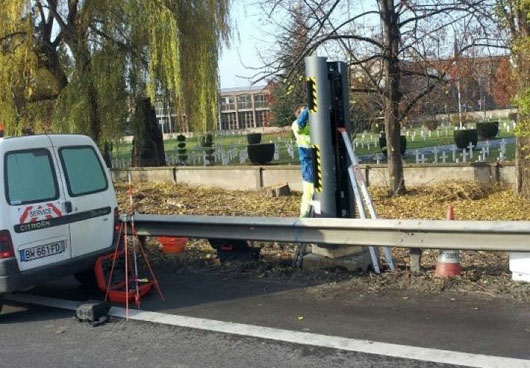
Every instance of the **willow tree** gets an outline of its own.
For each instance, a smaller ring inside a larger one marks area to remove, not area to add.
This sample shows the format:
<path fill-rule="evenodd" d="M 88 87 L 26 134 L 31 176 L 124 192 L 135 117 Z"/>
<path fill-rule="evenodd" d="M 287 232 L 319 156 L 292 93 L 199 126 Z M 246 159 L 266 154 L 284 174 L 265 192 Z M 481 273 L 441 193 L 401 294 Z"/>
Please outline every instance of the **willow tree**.
<path fill-rule="evenodd" d="M 0 9 L 0 120 L 8 134 L 18 134 L 28 127 L 36 131 L 73 132 L 89 134 L 101 147 L 121 136 L 127 118 L 133 115 L 135 103 L 149 97 L 153 102 L 158 95 L 170 96 L 179 115 L 187 116 L 191 128 L 204 131 L 214 128 L 217 115 L 218 56 L 221 43 L 229 40 L 229 0 L 89 0 L 3 0 Z M 133 124 L 134 133 L 141 134 L 141 124 Z"/>

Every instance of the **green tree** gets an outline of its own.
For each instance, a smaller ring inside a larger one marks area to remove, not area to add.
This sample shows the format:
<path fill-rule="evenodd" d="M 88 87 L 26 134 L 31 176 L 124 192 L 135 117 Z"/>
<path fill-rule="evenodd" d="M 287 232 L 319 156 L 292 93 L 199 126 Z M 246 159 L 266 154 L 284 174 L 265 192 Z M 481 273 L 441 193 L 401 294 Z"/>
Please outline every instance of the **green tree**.
<path fill-rule="evenodd" d="M 214 127 L 217 115 L 218 56 L 221 43 L 229 38 L 229 0 L 189 0 L 183 1 L 155 0 L 3 0 L 0 10 L 0 123 L 4 123 L 7 134 L 18 134 L 28 127 L 36 131 L 50 130 L 60 132 L 73 132 L 89 134 L 101 147 L 121 136 L 127 118 L 133 111 L 137 101 L 142 101 L 147 95 L 153 102 L 158 95 L 171 95 L 178 112 L 186 115 L 192 128 L 205 131 Z"/>
<path fill-rule="evenodd" d="M 514 102 L 518 109 L 518 118 L 516 134 L 516 155 L 517 189 L 523 196 L 530 197 L 530 0 L 497 0 L 497 12 L 500 16 L 501 25 L 508 30 L 511 40 L 511 59 L 515 83 L 515 91 L 516 95 Z"/>

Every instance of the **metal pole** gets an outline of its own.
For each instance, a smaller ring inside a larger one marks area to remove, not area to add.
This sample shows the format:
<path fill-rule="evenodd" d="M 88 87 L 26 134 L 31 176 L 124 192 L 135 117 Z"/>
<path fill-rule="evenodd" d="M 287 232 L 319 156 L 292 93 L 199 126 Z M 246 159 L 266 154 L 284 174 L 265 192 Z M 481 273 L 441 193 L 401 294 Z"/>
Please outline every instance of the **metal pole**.
<path fill-rule="evenodd" d="M 337 180 L 336 195 L 337 217 L 355 217 L 354 195 L 348 179 L 348 168 L 351 164 L 345 145 L 352 143 L 343 140 L 339 133 L 339 129 L 347 132 L 347 137 L 351 136 L 351 129 L 349 107 L 348 80 L 347 65 L 343 62 L 328 62 L 327 64 L 331 95 L 331 126 L 333 131 L 331 136 L 335 154 L 336 180 Z"/>
<path fill-rule="evenodd" d="M 330 122 L 330 110 L 331 106 L 330 93 L 330 87 L 328 77 L 327 63 L 325 57 L 307 57 L 305 60 L 305 68 L 309 114 L 309 124 L 311 133 L 311 140 L 313 148 L 315 171 L 315 181 L 314 208 L 316 217 L 337 217 L 336 198 L 336 172 L 334 148 L 332 142 L 332 134 L 336 134 L 332 130 Z"/>

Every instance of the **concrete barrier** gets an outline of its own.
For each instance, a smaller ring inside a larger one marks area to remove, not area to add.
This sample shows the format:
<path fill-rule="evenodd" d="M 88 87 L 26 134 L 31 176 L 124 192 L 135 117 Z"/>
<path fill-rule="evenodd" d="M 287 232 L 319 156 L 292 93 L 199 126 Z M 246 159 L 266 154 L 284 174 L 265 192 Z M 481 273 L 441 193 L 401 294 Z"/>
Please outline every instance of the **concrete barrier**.
<path fill-rule="evenodd" d="M 130 168 L 133 180 L 143 182 L 170 182 L 195 186 L 214 187 L 232 190 L 258 190 L 266 187 L 288 183 L 292 190 L 301 191 L 301 178 L 299 166 L 274 166 L 239 166 L 217 167 L 166 167 L 144 168 Z M 491 184 L 504 183 L 514 186 L 516 181 L 514 164 L 478 164 L 418 165 L 406 165 L 404 169 L 405 181 L 408 186 L 428 185 L 448 181 L 461 180 L 472 181 L 483 184 Z M 389 184 L 387 167 L 383 165 L 361 165 L 366 182 L 373 186 L 385 186 Z M 127 180 L 127 174 L 129 170 L 112 169 L 113 180 Z"/>
<path fill-rule="evenodd" d="M 131 168 L 127 170 L 123 169 L 112 169 L 111 172 L 114 181 L 124 181 L 128 180 L 128 174 L 130 171 L 133 181 L 146 182 L 175 182 L 175 167 L 147 167 L 145 168 Z"/>

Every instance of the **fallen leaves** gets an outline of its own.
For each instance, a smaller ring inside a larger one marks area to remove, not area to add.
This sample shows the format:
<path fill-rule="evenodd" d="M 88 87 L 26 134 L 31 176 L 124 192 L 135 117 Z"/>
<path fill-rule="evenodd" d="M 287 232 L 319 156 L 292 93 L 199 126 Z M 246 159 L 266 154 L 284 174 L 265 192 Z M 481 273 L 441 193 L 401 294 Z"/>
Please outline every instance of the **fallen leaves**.
<path fill-rule="evenodd" d="M 215 252 L 205 240 L 190 239 L 186 252 L 176 255 L 165 255 L 154 249 L 161 265 L 171 263 L 171 270 L 192 267 L 217 271 L 224 277 L 274 277 L 295 279 L 310 283 L 315 280 L 322 282 L 340 281 L 337 287 L 349 287 L 363 292 L 378 293 L 388 289 L 413 289 L 421 291 L 438 292 L 453 290 L 460 292 L 472 292 L 490 296 L 507 295 L 519 300 L 530 300 L 530 285 L 513 282 L 508 267 L 508 254 L 504 252 L 460 252 L 462 276 L 449 279 L 434 278 L 434 272 L 438 250 L 425 249 L 422 258 L 423 273 L 415 276 L 408 272 L 409 258 L 408 249 L 394 248 L 393 252 L 399 271 L 374 277 L 370 273 L 359 277 L 343 271 L 327 272 L 300 272 L 291 266 L 296 246 L 292 244 L 253 242 L 254 246 L 262 247 L 260 262 L 245 264 L 220 264 L 216 261 Z M 390 197 L 386 188 L 370 188 L 379 217 L 401 219 L 413 218 L 426 219 L 445 219 L 448 205 L 453 205 L 456 220 L 530 220 L 530 202 L 503 186 L 486 186 L 465 182 L 450 182 L 436 185 L 411 188 L 401 197 Z M 137 213 L 155 214 L 293 217 L 298 215 L 300 195 L 296 193 L 289 196 L 270 198 L 259 191 L 229 191 L 218 189 L 192 187 L 167 183 L 135 183 L 134 190 L 135 209 Z M 126 183 L 117 183 L 116 187 L 121 212 L 130 212 Z"/>

